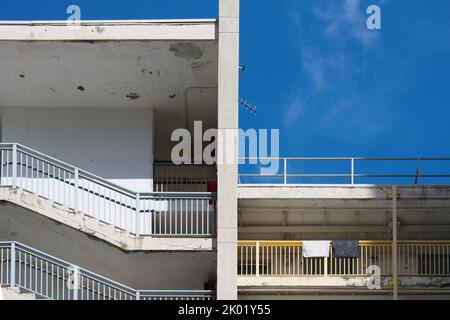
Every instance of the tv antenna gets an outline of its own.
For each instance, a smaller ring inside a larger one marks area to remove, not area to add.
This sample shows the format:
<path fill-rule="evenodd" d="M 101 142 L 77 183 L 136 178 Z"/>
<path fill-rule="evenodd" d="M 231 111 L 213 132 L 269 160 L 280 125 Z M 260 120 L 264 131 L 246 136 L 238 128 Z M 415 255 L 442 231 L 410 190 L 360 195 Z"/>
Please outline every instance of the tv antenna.
<path fill-rule="evenodd" d="M 248 111 L 256 115 L 257 111 L 257 107 L 252 103 L 246 99 L 241 97 L 240 99 L 239 97 L 239 105 L 244 108 Z M 239 66 L 239 72 L 240 70 L 239 77 L 241 81 L 241 79 L 243 74 L 246 70 L 246 65 L 241 65 L 243 66 Z"/>
<path fill-rule="evenodd" d="M 257 107 L 247 100 L 243 98 L 240 98 L 239 101 L 239 105 L 252 113 L 255 114 L 257 113 Z"/>

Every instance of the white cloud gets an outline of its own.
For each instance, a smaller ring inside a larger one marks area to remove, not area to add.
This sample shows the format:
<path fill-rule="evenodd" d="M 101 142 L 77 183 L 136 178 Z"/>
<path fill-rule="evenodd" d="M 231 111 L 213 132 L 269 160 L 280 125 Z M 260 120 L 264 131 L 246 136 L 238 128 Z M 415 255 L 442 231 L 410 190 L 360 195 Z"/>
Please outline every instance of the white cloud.
<path fill-rule="evenodd" d="M 367 17 L 365 8 L 361 5 L 361 0 L 345 0 L 341 1 L 337 1 L 329 2 L 325 5 L 322 3 L 313 7 L 313 12 L 318 19 L 321 20 L 324 25 L 324 32 L 333 40 L 339 40 L 349 36 L 358 41 L 362 45 L 367 46 L 374 42 L 379 36 L 379 32 L 367 29 L 366 24 Z"/>
<path fill-rule="evenodd" d="M 349 97 L 347 93 L 337 94 L 335 88 L 341 86 L 344 82 L 344 88 L 354 88 L 352 75 L 363 73 L 367 66 L 365 59 L 355 59 L 360 54 L 376 48 L 379 32 L 366 29 L 366 8 L 361 4 L 361 0 L 323 1 L 319 0 L 302 2 L 294 0 L 287 0 L 288 10 L 291 23 L 296 36 L 300 64 L 302 69 L 299 73 L 296 86 L 293 86 L 294 93 L 285 110 L 285 125 L 289 127 L 307 113 L 311 112 L 310 108 L 315 105 L 319 98 L 332 94 L 336 96 L 335 100 L 328 106 L 321 106 L 320 122 L 325 123 L 331 121 L 341 113 L 352 108 L 359 97 Z M 357 96 L 357 92 L 349 93 Z M 351 46 L 352 50 L 347 49 Z"/>
<path fill-rule="evenodd" d="M 304 113 L 304 106 L 303 99 L 301 94 L 300 94 L 295 97 L 294 98 L 288 107 L 285 114 L 285 126 L 289 126 L 293 124 L 301 118 L 301 117 Z"/>

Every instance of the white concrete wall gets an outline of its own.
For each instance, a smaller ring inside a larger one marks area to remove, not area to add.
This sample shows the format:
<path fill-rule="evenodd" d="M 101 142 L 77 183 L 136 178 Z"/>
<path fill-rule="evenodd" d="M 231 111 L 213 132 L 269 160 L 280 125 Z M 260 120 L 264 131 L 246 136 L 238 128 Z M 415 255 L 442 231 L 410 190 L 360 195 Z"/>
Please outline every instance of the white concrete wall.
<path fill-rule="evenodd" d="M 2 142 L 16 142 L 93 173 L 134 191 L 145 192 L 150 192 L 153 188 L 153 109 L 120 109 L 80 108 L 3 108 L 2 113 Z"/>

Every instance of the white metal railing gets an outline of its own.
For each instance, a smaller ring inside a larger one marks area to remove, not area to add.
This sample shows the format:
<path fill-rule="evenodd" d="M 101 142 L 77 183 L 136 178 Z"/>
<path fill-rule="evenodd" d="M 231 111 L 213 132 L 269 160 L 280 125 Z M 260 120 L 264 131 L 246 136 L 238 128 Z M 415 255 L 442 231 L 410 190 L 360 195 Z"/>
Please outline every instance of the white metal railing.
<path fill-rule="evenodd" d="M 0 173 L 1 185 L 22 189 L 60 204 L 77 213 L 81 213 L 97 219 L 138 236 L 203 236 L 209 237 L 215 235 L 215 194 L 192 192 L 178 193 L 170 192 L 138 193 L 119 186 L 88 172 L 18 144 L 0 144 L 0 152 L 1 160 Z"/>
<path fill-rule="evenodd" d="M 323 158 L 292 158 L 263 157 L 259 158 L 239 158 L 239 174 L 238 179 L 240 184 L 279 184 L 284 185 L 297 184 L 381 184 L 401 184 L 420 184 L 425 182 L 450 184 L 450 158 Z M 271 164 L 275 173 L 263 174 L 259 172 L 261 167 L 267 167 Z"/>
<path fill-rule="evenodd" d="M 153 171 L 154 191 L 159 192 L 208 192 L 208 182 L 212 181 L 216 179 L 216 167 L 208 165 L 175 165 L 168 161 L 160 162 L 154 162 Z"/>
<path fill-rule="evenodd" d="M 19 243 L 15 242 L 0 242 L 0 285 L 16 287 L 35 294 L 41 298 L 55 300 L 210 300 L 214 299 L 214 291 L 151 291 L 147 290 L 143 291 L 133 289 L 49 255 Z"/>
<path fill-rule="evenodd" d="M 140 300 L 213 300 L 214 296 L 213 297 L 214 291 L 175 291 L 177 292 L 169 291 L 140 291 Z"/>
<path fill-rule="evenodd" d="M 367 276 L 369 266 L 378 266 L 381 270 L 381 274 L 385 276 L 392 275 L 392 243 L 388 241 L 359 241 L 359 258 L 340 258 L 333 256 L 332 245 L 330 249 L 330 256 L 322 258 L 303 258 L 302 241 L 240 241 L 238 245 L 238 276 L 247 276 L 274 277 L 279 276 L 292 277 L 315 276 Z M 402 276 L 443 276 L 450 277 L 450 241 L 398 241 L 398 274 Z"/>

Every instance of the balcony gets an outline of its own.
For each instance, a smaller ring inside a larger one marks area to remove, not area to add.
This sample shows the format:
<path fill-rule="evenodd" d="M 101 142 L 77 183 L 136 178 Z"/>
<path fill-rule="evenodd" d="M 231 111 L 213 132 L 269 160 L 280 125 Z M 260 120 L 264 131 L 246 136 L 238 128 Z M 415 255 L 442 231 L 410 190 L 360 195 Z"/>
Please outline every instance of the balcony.
<path fill-rule="evenodd" d="M 208 192 L 208 183 L 217 179 L 216 170 L 216 166 L 206 165 L 175 165 L 170 161 L 160 161 L 154 163 L 153 170 L 154 185 L 153 190 L 157 192 L 197 192 L 204 193 Z"/>
<path fill-rule="evenodd" d="M 330 256 L 326 258 L 303 258 L 302 241 L 240 241 L 238 245 L 238 283 L 240 288 L 262 288 L 266 289 L 275 288 L 326 288 L 330 289 L 348 288 L 355 290 L 367 288 L 373 266 L 379 267 L 381 279 L 381 290 L 389 290 L 393 285 L 393 268 L 392 241 L 359 241 L 359 258 L 337 258 L 333 256 L 332 245 L 330 249 Z M 398 284 L 400 289 L 444 289 L 450 286 L 450 241 L 399 241 L 397 248 Z"/>

